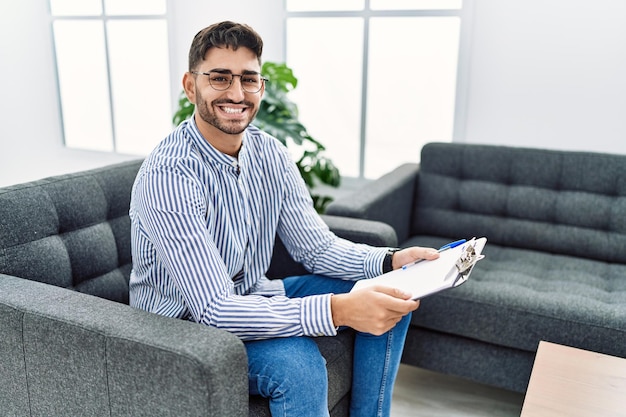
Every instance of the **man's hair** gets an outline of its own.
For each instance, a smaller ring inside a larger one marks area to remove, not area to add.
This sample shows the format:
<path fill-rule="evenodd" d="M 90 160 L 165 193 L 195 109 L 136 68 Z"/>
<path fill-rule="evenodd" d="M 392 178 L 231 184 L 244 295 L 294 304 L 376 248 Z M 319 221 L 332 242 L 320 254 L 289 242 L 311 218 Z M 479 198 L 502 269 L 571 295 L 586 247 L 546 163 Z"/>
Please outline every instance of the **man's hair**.
<path fill-rule="evenodd" d="M 255 53 L 260 65 L 263 46 L 262 38 L 249 25 L 236 23 L 229 21 L 225 21 L 206 27 L 197 33 L 192 42 L 189 53 L 189 71 L 195 70 L 200 63 L 204 58 L 208 50 L 213 47 L 222 48 L 229 48 L 236 50 L 240 47 L 246 47 Z"/>

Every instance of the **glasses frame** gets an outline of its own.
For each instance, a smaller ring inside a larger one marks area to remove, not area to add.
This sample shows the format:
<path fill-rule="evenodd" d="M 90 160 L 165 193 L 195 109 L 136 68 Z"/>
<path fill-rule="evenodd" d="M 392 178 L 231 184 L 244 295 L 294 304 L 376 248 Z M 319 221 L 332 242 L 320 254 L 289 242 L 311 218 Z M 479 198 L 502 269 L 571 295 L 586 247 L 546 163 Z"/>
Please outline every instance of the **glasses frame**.
<path fill-rule="evenodd" d="M 214 90 L 219 91 L 226 91 L 231 87 L 236 76 L 240 77 L 240 84 L 243 91 L 252 94 L 256 94 L 262 89 L 265 82 L 269 81 L 269 79 L 265 77 L 260 73 L 256 72 L 251 72 L 244 74 L 235 74 L 228 72 L 211 71 L 207 72 L 193 71 L 189 72 L 196 75 L 204 75 L 208 77 L 209 84 Z M 255 91 L 251 91 L 247 90 L 242 81 L 242 77 L 246 75 L 256 75 L 260 76 L 260 83 L 259 88 Z M 214 73 L 222 75 L 227 75 L 232 77 L 229 84 L 226 88 L 217 88 L 212 84 L 210 75 Z"/>

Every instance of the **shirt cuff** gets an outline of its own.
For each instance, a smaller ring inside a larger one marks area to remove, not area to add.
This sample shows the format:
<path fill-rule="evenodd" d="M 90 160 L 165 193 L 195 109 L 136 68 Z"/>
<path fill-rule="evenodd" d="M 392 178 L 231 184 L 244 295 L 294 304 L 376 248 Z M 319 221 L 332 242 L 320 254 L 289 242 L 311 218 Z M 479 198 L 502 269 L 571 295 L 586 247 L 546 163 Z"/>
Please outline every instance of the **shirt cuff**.
<path fill-rule="evenodd" d="M 337 333 L 332 317 L 331 304 L 331 298 L 332 294 L 317 295 L 304 297 L 301 300 L 301 321 L 304 335 L 316 337 L 323 336 L 335 336 Z"/>
<path fill-rule="evenodd" d="M 367 254 L 364 260 L 364 274 L 366 279 L 372 278 L 381 275 L 383 272 L 383 262 L 386 255 L 390 248 L 382 247 L 374 250 Z"/>

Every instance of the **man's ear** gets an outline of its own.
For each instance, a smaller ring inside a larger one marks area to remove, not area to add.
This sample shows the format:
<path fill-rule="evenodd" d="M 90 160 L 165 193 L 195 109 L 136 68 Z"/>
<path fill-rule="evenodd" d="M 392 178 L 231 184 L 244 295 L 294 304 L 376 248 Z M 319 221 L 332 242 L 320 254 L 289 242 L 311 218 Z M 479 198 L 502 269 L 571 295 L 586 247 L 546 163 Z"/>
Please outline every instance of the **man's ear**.
<path fill-rule="evenodd" d="M 186 72 L 183 77 L 182 84 L 183 84 L 183 88 L 187 97 L 191 103 L 196 104 L 195 90 L 195 85 L 196 79 L 195 75 L 189 72 Z"/>

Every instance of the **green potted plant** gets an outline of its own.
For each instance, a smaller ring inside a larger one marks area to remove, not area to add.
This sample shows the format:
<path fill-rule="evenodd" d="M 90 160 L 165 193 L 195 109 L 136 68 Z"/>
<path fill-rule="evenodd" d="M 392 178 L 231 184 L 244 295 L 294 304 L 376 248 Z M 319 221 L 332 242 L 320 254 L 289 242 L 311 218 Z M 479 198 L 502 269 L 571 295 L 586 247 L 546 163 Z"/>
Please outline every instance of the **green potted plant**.
<path fill-rule="evenodd" d="M 315 187 L 320 183 L 335 187 L 340 185 L 340 175 L 339 171 L 332 161 L 324 155 L 325 147 L 308 133 L 306 129 L 298 119 L 298 106 L 288 98 L 287 93 L 296 88 L 298 81 L 289 67 L 283 63 L 265 62 L 262 68 L 262 74 L 269 79 L 265 86 L 265 91 L 259 110 L 253 123 L 261 129 L 280 140 L 285 146 L 296 146 L 302 153 L 296 163 L 313 199 L 315 208 L 319 213 L 323 213 L 327 205 L 332 201 L 332 197 L 315 194 Z M 192 116 L 195 107 L 187 98 L 183 90 L 180 96 L 178 109 L 173 118 L 173 123 L 177 125 Z"/>

